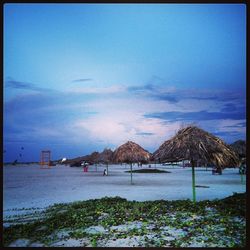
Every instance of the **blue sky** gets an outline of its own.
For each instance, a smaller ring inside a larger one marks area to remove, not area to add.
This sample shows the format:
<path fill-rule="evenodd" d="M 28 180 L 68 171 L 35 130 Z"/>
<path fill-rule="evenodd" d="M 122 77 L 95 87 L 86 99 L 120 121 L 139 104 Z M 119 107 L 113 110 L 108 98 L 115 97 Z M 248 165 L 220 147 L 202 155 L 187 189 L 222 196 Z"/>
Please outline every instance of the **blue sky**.
<path fill-rule="evenodd" d="M 163 142 L 173 136 L 179 128 L 189 124 L 194 124 L 222 138 L 225 142 L 230 143 L 238 139 L 246 139 L 246 6 L 242 4 L 4 4 L 4 136 L 3 140 L 5 161 L 38 161 L 41 149 L 51 149 L 53 159 L 76 157 L 107 148 L 113 149 L 129 140 L 133 140 L 151 152 L 155 151 Z"/>

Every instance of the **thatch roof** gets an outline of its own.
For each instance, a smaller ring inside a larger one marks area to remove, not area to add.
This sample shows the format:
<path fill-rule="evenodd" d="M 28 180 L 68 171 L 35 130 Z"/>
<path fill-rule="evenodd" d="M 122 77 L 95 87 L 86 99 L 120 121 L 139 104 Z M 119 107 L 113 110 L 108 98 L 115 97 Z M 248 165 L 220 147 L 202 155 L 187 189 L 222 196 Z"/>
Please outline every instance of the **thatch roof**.
<path fill-rule="evenodd" d="M 84 161 L 85 161 L 86 157 L 87 156 L 82 156 L 80 157 L 73 158 L 71 159 L 67 159 L 67 160 L 63 162 L 63 164 L 67 164 L 80 163 Z"/>
<path fill-rule="evenodd" d="M 87 162 L 93 164 L 93 163 L 97 163 L 99 158 L 100 153 L 95 151 L 96 152 L 94 152 L 89 155 L 87 155 L 71 159 L 69 159 L 65 161 L 64 160 L 64 164 L 72 164 L 76 163 Z"/>
<path fill-rule="evenodd" d="M 113 154 L 113 151 L 110 149 L 104 149 L 103 152 L 100 153 L 98 159 L 99 162 L 106 163 L 111 162 Z"/>
<path fill-rule="evenodd" d="M 96 151 L 88 155 L 83 156 L 71 159 L 68 159 L 62 163 L 66 164 L 71 164 L 78 163 L 87 162 L 92 164 L 101 162 L 106 163 L 111 161 L 113 152 L 109 149 L 103 149 L 105 150 L 101 153 L 100 153 Z"/>
<path fill-rule="evenodd" d="M 92 153 L 91 154 L 86 156 L 85 161 L 86 161 L 93 164 L 94 163 L 98 163 L 98 161 L 100 153 L 96 151 Z"/>
<path fill-rule="evenodd" d="M 167 162 L 185 160 L 193 160 L 194 162 L 201 161 L 218 166 L 223 167 L 231 167 L 237 165 L 239 160 L 235 152 L 220 139 L 209 133 L 197 127 L 193 126 L 189 126 L 179 130 L 175 136 L 171 139 L 166 141 L 154 152 L 153 157 L 155 160 L 159 160 L 162 162 Z"/>
<path fill-rule="evenodd" d="M 242 158 L 242 157 L 246 157 L 246 141 L 242 140 L 238 140 L 234 142 L 235 143 L 230 144 L 230 146 L 236 153 L 237 154 Z"/>
<path fill-rule="evenodd" d="M 148 162 L 151 156 L 151 154 L 139 145 L 131 141 L 128 141 L 128 142 L 120 146 L 114 151 L 112 160 L 116 163 L 120 163 L 124 162 L 127 163 L 144 162 Z"/>

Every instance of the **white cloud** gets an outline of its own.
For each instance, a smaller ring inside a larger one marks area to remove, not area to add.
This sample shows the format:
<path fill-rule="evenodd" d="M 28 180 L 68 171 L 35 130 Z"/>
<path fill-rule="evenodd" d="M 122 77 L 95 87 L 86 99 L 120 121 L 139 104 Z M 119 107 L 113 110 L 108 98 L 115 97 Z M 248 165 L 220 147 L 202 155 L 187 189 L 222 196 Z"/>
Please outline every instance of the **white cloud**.
<path fill-rule="evenodd" d="M 236 126 L 240 123 L 244 123 L 246 121 L 244 120 L 234 120 L 226 119 L 228 120 L 224 120 L 218 121 L 217 125 L 218 129 L 218 131 L 223 132 L 236 132 L 236 131 L 240 133 L 246 133 L 246 127 Z"/>
<path fill-rule="evenodd" d="M 73 126 L 79 134 L 81 130 L 87 132 L 88 136 L 91 141 L 101 141 L 105 144 L 110 144 L 118 146 L 127 141 L 130 140 L 134 141 L 142 146 L 151 150 L 156 150 L 165 140 L 170 138 L 179 128 L 180 126 L 179 122 L 166 124 L 159 119 L 151 118 L 153 119 L 148 119 L 139 114 L 136 114 L 130 111 L 122 111 L 119 115 L 115 114 L 101 114 L 84 119 L 75 121 Z M 152 135 L 143 135 L 143 133 L 152 133 Z"/>
<path fill-rule="evenodd" d="M 85 86 L 62 92 L 56 92 L 52 94 L 34 95 L 27 95 L 22 98 L 18 98 L 8 105 L 10 111 L 5 118 L 5 122 L 9 122 L 24 132 L 20 133 L 26 138 L 26 133 L 30 139 L 40 140 L 45 139 L 54 143 L 65 142 L 74 145 L 92 145 L 92 148 L 116 147 L 129 140 L 134 141 L 142 146 L 152 152 L 158 148 L 165 140 L 170 139 L 181 126 L 181 121 L 176 121 L 166 122 L 161 119 L 145 117 L 144 114 L 163 112 L 197 112 L 203 110 L 208 110 L 211 112 L 220 110 L 221 106 L 216 101 L 210 100 L 202 100 L 183 98 L 176 102 L 168 102 L 170 101 L 150 97 L 150 96 L 131 93 L 123 86 L 114 85 L 107 87 L 94 86 L 96 87 Z M 245 127 L 236 127 L 237 123 L 245 122 L 241 120 L 215 120 L 211 121 L 200 121 L 198 122 L 201 127 L 211 132 L 224 132 L 237 131 L 243 134 L 245 133 Z M 158 90 L 160 91 L 171 92 L 175 97 L 178 91 L 170 88 Z M 8 138 L 17 136 L 13 132 L 9 132 Z M 19 107 L 20 110 L 16 111 L 13 107 Z M 94 94 L 92 95 L 83 95 L 85 94 Z"/>
<path fill-rule="evenodd" d="M 111 94 L 123 92 L 125 89 L 126 88 L 120 85 L 113 85 L 111 86 L 106 87 L 90 86 L 78 86 L 71 88 L 68 90 L 66 91 L 69 93 L 78 93 L 87 94 Z"/>

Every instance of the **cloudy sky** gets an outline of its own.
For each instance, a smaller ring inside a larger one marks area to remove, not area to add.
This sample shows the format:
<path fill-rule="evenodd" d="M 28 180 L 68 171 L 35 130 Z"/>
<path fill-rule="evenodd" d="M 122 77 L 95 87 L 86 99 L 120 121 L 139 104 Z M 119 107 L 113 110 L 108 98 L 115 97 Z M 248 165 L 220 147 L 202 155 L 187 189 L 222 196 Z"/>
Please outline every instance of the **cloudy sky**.
<path fill-rule="evenodd" d="M 212 133 L 229 143 L 239 139 L 246 139 L 246 6 L 241 4 L 19 4 L 4 4 L 4 136 L 3 140 L 5 161 L 39 161 L 40 150 L 51 149 L 53 159 L 76 157 L 109 148 L 113 149 L 129 140 L 136 142 L 151 152 L 155 151 L 164 141 L 171 138 L 180 128 L 189 124 L 194 124 Z"/>

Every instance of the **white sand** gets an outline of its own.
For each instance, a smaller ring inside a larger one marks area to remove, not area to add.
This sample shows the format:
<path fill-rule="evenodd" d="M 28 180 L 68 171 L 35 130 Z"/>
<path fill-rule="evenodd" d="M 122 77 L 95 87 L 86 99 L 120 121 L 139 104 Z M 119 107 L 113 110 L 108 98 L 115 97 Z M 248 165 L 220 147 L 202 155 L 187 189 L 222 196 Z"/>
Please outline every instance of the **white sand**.
<path fill-rule="evenodd" d="M 109 166 L 109 176 L 103 176 L 103 170 L 105 166 L 99 166 L 97 173 L 95 165 L 90 167 L 89 172 L 85 173 L 82 168 L 72 167 L 61 165 L 51 167 L 51 169 L 40 169 L 40 165 L 25 165 L 23 166 L 3 166 L 3 202 L 4 216 L 16 214 L 24 211 L 17 211 L 22 208 L 41 208 L 46 207 L 55 203 L 60 203 L 99 198 L 106 196 L 119 196 L 131 200 L 135 200 L 139 201 L 164 199 L 168 200 L 187 199 L 192 199 L 192 186 L 191 169 L 187 168 L 157 165 L 157 168 L 166 170 L 172 173 L 159 173 L 151 174 L 133 173 L 133 179 L 134 185 L 130 185 L 130 173 L 123 172 L 129 170 L 129 166 L 113 165 Z M 210 168 L 207 172 L 205 168 L 196 168 L 196 185 L 209 186 L 209 188 L 196 188 L 197 200 L 223 198 L 231 195 L 235 192 L 246 192 L 246 185 L 241 183 L 241 179 L 237 169 L 225 169 L 222 175 L 212 175 Z M 136 165 L 133 169 L 140 169 Z M 156 167 L 152 164 L 152 168 Z"/>

